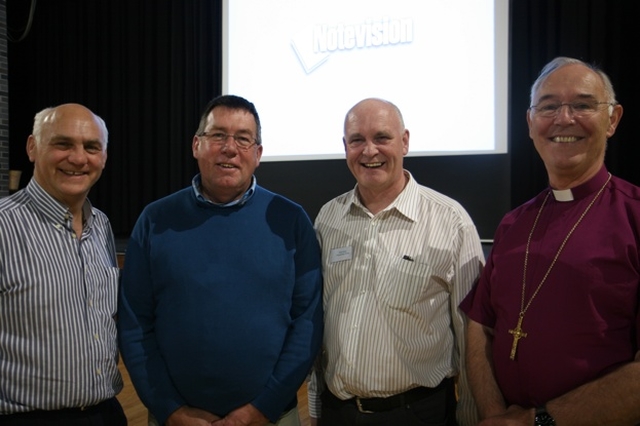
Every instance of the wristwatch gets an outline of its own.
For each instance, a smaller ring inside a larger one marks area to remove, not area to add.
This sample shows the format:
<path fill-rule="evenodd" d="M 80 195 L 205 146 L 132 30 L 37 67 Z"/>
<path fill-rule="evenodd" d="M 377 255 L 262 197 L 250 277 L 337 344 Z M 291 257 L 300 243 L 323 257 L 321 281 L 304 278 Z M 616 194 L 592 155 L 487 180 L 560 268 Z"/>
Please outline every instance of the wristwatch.
<path fill-rule="evenodd" d="M 555 421 L 553 417 L 549 414 L 544 406 L 536 409 L 534 421 L 534 426 L 555 426 Z"/>

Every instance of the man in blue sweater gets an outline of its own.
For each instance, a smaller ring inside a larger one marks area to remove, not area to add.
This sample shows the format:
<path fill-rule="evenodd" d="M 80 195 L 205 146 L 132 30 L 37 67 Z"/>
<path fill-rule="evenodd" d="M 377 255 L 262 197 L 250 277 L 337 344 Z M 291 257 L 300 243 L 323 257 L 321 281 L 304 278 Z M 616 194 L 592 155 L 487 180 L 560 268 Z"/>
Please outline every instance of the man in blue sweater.
<path fill-rule="evenodd" d="M 123 274 L 118 319 L 120 345 L 124 361 L 140 399 L 159 423 L 169 426 L 182 425 L 299 425 L 296 395 L 320 347 L 322 336 L 321 271 L 319 247 L 309 218 L 300 206 L 257 185 L 254 171 L 258 167 L 262 152 L 260 121 L 254 105 L 241 97 L 227 95 L 214 98 L 205 109 L 191 148 L 200 170 L 189 187 L 148 205 L 139 217 L 129 241 Z"/>

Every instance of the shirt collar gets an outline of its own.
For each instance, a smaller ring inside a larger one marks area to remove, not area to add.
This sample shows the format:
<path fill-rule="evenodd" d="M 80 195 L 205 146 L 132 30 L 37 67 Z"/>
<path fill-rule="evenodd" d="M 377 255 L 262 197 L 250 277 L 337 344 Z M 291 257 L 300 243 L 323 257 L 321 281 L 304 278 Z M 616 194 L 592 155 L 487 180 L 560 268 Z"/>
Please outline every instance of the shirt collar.
<path fill-rule="evenodd" d="M 555 190 L 551 188 L 551 190 L 555 200 L 559 202 L 567 202 L 584 198 L 597 191 L 602 187 L 608 178 L 608 172 L 604 164 L 599 171 L 589 180 L 573 188 L 562 190 Z"/>
<path fill-rule="evenodd" d="M 72 224 L 73 216 L 68 207 L 54 198 L 39 185 L 34 177 L 29 182 L 25 190 L 33 201 L 35 206 L 43 215 L 47 220 L 57 225 L 62 224 L 72 231 Z M 83 228 L 89 228 L 93 224 L 94 218 L 93 208 L 89 200 L 85 199 L 82 209 L 84 221 Z"/>
<path fill-rule="evenodd" d="M 192 180 L 192 187 L 195 195 L 197 199 L 201 202 L 219 207 L 225 208 L 232 207 L 237 205 L 242 206 L 252 197 L 255 192 L 257 184 L 257 179 L 253 175 L 251 185 L 243 195 L 243 196 L 236 200 L 234 200 L 228 203 L 216 203 L 204 197 L 200 189 L 202 186 L 202 182 L 201 173 L 198 173 Z"/>
<path fill-rule="evenodd" d="M 392 203 L 380 212 L 379 214 L 387 211 L 394 210 L 398 212 L 412 221 L 418 220 L 418 208 L 416 200 L 418 200 L 419 186 L 409 171 L 404 170 L 404 175 L 409 179 L 404 188 Z M 358 196 L 358 185 L 356 185 L 349 195 L 343 213 L 346 216 L 351 208 L 357 208 L 371 215 L 368 209 L 363 205 Z"/>

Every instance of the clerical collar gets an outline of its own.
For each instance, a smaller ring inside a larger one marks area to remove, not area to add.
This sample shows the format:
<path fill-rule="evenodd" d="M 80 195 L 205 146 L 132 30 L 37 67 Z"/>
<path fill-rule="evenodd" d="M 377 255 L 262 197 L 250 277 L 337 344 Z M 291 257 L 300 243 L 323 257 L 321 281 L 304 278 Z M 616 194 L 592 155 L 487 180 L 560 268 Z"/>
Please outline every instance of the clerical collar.
<path fill-rule="evenodd" d="M 556 201 L 563 202 L 573 201 L 574 199 L 573 194 L 571 189 L 560 190 L 556 190 L 552 189 L 553 194 Z"/>
<path fill-rule="evenodd" d="M 585 198 L 598 191 L 603 184 L 608 180 L 609 174 L 605 166 L 603 166 L 591 179 L 573 188 L 562 190 L 556 190 L 551 188 L 554 199 L 558 202 L 568 202 Z"/>
<path fill-rule="evenodd" d="M 243 196 L 236 200 L 232 201 L 228 203 L 216 203 L 212 201 L 205 198 L 201 191 L 202 183 L 201 178 L 201 174 L 199 173 L 192 179 L 192 187 L 197 199 L 202 202 L 224 208 L 236 206 L 236 205 L 241 206 L 245 204 L 251 197 L 254 193 L 256 188 L 257 183 L 257 179 L 252 175 L 252 182 L 250 186 Z"/>

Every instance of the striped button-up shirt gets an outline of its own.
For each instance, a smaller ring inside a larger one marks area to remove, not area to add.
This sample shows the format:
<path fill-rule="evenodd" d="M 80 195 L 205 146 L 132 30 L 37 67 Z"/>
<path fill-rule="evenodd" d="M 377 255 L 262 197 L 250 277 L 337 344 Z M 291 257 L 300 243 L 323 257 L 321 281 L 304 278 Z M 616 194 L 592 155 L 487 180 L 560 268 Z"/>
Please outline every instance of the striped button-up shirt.
<path fill-rule="evenodd" d="M 458 417 L 460 424 L 475 424 L 475 408 L 467 383 L 464 367 L 464 318 L 458 306 L 480 274 L 484 260 L 481 244 L 475 227 L 465 210 L 455 201 L 419 184 L 406 172 L 409 178 L 408 184 L 392 204 L 376 215 L 371 214 L 358 199 L 357 189 L 336 198 L 323 206 L 316 219 L 317 234 L 322 247 L 324 284 L 325 332 L 325 381 L 330 391 L 339 398 L 366 397 L 388 397 L 418 386 L 435 387 L 446 377 L 458 376 L 459 396 Z M 310 408 L 313 416 L 318 408 L 315 384 L 310 385 Z"/>
<path fill-rule="evenodd" d="M 83 209 L 85 225 L 79 240 L 72 229 L 72 217 L 67 208 L 49 195 L 32 179 L 27 188 L 0 201 L 0 415 L 36 410 L 53 410 L 62 408 L 91 406 L 116 395 L 122 389 L 122 380 L 118 369 L 115 319 L 119 270 L 116 261 L 114 238 L 107 217 L 86 202 Z"/>

